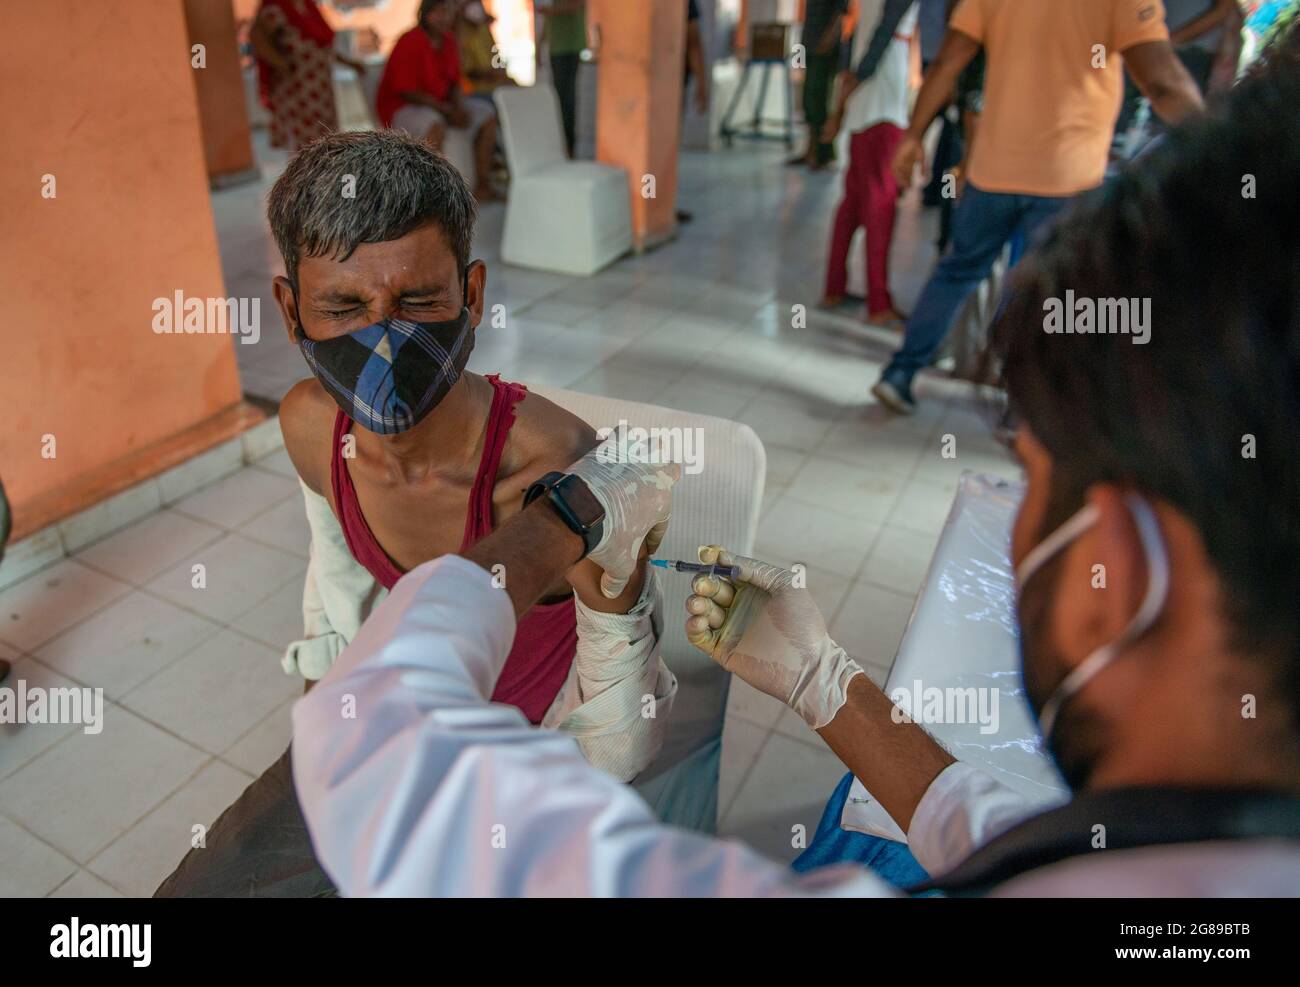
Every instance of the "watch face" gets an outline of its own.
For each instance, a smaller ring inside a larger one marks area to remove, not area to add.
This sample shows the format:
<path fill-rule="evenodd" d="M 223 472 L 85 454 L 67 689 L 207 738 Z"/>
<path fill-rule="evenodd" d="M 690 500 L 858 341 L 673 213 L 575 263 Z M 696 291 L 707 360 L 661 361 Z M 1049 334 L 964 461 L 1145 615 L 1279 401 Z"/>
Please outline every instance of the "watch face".
<path fill-rule="evenodd" d="M 569 475 L 556 488 L 556 492 L 563 498 L 566 504 L 580 522 L 589 529 L 604 519 L 604 509 L 585 483 L 580 478 Z"/>

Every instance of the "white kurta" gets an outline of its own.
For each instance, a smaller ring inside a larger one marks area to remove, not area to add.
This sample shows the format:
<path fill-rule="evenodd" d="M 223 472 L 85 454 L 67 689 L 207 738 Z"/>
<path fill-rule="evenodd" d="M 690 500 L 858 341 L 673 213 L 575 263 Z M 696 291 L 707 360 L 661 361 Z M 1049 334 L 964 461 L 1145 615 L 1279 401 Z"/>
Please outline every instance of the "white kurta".
<path fill-rule="evenodd" d="M 637 793 L 586 762 L 574 738 L 529 726 L 519 709 L 487 701 L 511 647 L 516 622 L 509 598 L 480 566 L 450 555 L 422 565 L 400 580 L 320 683 L 294 705 L 293 773 L 318 861 L 344 895 L 433 896 L 886 896 L 898 893 L 864 869 L 844 864 L 800 877 L 733 840 L 719 840 L 661 825 Z M 1039 896 L 1295 894 L 1300 885 L 1300 848 L 1258 841 L 1106 851 L 1028 872 L 996 892 Z M 941 773 L 921 800 L 907 834 L 914 856 L 932 874 L 944 873 L 1024 813 L 1023 798 L 984 773 L 958 762 Z"/>
<path fill-rule="evenodd" d="M 917 25 L 918 7 L 914 5 L 903 16 L 872 77 L 855 88 L 845 105 L 844 126 L 849 133 L 858 133 L 884 121 L 902 128 L 908 127 L 911 101 L 910 74 L 911 68 L 909 40 Z M 861 0 L 859 18 L 853 41 L 851 68 L 855 69 L 865 55 L 883 13 L 884 0 Z"/>

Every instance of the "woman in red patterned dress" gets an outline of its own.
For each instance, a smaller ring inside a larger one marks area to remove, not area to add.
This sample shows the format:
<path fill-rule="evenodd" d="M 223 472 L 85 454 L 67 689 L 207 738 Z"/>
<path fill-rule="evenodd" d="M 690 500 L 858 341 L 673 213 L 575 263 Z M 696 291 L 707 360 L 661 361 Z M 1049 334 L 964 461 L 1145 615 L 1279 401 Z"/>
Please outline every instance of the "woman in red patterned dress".
<path fill-rule="evenodd" d="M 337 59 L 360 73 L 364 72 L 363 64 L 334 52 L 334 32 L 320 12 L 314 0 L 263 0 L 250 34 L 258 65 L 262 101 L 271 112 L 271 146 L 293 151 L 313 139 L 338 127 L 332 80 L 332 62 Z"/>

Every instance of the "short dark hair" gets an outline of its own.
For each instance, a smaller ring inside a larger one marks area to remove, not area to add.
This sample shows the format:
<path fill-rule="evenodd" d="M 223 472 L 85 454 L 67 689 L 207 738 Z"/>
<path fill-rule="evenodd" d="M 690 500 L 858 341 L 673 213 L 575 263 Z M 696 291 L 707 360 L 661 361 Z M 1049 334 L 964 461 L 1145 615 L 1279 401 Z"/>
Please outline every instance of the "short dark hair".
<path fill-rule="evenodd" d="M 434 10 L 450 2 L 450 0 L 422 0 L 419 7 L 417 15 L 417 24 L 422 26 L 426 16 Z"/>
<path fill-rule="evenodd" d="M 454 254 L 462 277 L 468 265 L 476 217 L 476 203 L 464 178 L 446 158 L 421 141 L 395 130 L 331 133 L 304 146 L 293 157 L 269 194 L 268 218 L 290 280 L 296 284 L 300 257 L 326 256 L 345 261 L 360 244 L 395 240 L 431 222 L 443 231 Z"/>
<path fill-rule="evenodd" d="M 1266 61 L 1205 114 L 1172 129 L 1162 144 L 1072 208 L 1013 276 L 1005 308 L 992 332 L 992 355 L 1000 365 L 1012 417 L 1025 423 L 1053 458 L 1052 501 L 1077 505 L 1089 484 L 1108 481 L 1163 500 L 1184 513 L 1198 530 L 1224 589 L 1233 648 L 1269 659 L 1300 723 L 1300 194 L 1300 30 L 1292 30 Z M 1053 335 L 1044 331 L 1044 303 L 1063 298 L 1068 288 L 1079 298 L 1150 298 L 1150 342 L 1139 346 L 1123 335 Z"/>

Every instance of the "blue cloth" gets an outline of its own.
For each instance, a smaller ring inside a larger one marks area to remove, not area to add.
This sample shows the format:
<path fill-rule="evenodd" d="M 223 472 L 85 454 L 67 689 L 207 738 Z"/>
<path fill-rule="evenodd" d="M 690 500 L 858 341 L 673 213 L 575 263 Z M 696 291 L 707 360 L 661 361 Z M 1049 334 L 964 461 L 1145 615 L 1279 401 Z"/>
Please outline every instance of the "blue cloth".
<path fill-rule="evenodd" d="M 914 858 L 905 844 L 883 838 L 845 830 L 840 827 L 840 821 L 853 781 L 853 775 L 848 772 L 837 786 L 826 806 L 814 837 L 807 849 L 790 865 L 795 871 L 803 873 L 825 866 L 842 863 L 857 863 L 869 869 L 884 880 L 901 889 L 926 880 L 930 877 Z"/>
<path fill-rule="evenodd" d="M 918 22 L 921 34 L 921 54 L 923 62 L 928 63 L 933 61 L 937 56 L 947 29 L 948 15 L 948 0 L 920 0 Z"/>
<path fill-rule="evenodd" d="M 954 217 L 952 249 L 941 259 L 921 295 L 906 327 L 903 345 L 894 355 L 887 370 L 904 375 L 909 382 L 917 371 L 928 365 L 949 331 L 954 317 L 967 296 L 987 277 L 1007 241 L 1018 238 L 1021 245 L 1031 243 L 1034 235 L 1063 208 L 1070 198 L 986 192 L 968 184 L 957 206 Z"/>
<path fill-rule="evenodd" d="M 1287 8 L 1296 2 L 1296 0 L 1266 0 L 1246 19 L 1246 27 L 1255 33 L 1262 34 L 1270 28 Z"/>

